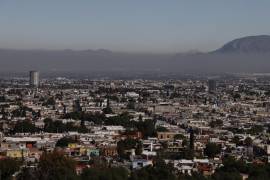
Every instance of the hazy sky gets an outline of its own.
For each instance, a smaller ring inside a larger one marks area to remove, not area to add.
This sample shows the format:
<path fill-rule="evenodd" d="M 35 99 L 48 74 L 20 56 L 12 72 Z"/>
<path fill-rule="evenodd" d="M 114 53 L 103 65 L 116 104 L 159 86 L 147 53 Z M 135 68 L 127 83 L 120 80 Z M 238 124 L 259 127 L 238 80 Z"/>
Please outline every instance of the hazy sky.
<path fill-rule="evenodd" d="M 226 42 L 235 38 L 249 35 L 270 34 L 270 25 L 269 21 L 270 13 L 270 0 L 0 0 L 0 48 L 33 49 L 94 49 L 103 48 L 118 51 L 151 52 L 180 52 L 190 50 L 195 50 L 206 51 L 216 49 Z"/>

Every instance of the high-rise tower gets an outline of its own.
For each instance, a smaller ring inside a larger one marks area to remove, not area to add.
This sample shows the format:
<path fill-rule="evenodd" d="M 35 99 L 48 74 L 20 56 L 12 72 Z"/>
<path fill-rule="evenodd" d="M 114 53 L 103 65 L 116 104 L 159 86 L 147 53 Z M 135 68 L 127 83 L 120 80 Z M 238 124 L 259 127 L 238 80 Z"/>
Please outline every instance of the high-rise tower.
<path fill-rule="evenodd" d="M 216 80 L 212 79 L 208 81 L 208 84 L 209 92 L 213 93 L 214 92 L 217 90 Z"/>
<path fill-rule="evenodd" d="M 30 71 L 29 84 L 31 87 L 38 87 L 39 85 L 39 72 L 37 71 Z"/>

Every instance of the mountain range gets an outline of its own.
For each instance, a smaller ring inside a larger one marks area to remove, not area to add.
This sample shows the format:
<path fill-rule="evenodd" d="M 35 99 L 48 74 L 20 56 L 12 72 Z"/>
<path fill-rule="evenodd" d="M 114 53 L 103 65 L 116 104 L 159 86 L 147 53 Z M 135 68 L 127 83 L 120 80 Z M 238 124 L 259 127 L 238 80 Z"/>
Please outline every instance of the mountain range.
<path fill-rule="evenodd" d="M 126 72 L 130 73 L 135 72 L 172 72 L 176 73 L 180 72 L 184 73 L 205 72 L 209 73 L 228 72 L 270 72 L 270 36 L 266 35 L 261 35 L 259 36 L 248 36 L 230 41 L 220 48 L 214 51 L 205 53 L 195 52 L 172 54 L 122 53 L 109 51 L 105 49 L 76 51 L 67 49 L 65 50 L 22 50 L 0 49 L 0 72 L 27 72 L 33 69 L 45 72 L 59 72 L 78 73 L 82 72 L 86 73 L 99 72 Z"/>
<path fill-rule="evenodd" d="M 269 53 L 270 51 L 270 36 L 268 35 L 261 35 L 257 36 L 249 36 L 237 39 L 234 40 L 226 44 L 222 47 L 214 52 L 215 53 Z"/>

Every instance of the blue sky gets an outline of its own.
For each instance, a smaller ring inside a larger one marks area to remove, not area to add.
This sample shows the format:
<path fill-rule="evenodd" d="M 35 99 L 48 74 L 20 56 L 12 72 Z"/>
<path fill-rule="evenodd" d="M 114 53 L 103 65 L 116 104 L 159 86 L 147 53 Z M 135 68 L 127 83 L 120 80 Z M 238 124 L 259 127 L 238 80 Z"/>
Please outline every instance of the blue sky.
<path fill-rule="evenodd" d="M 0 0 L 0 48 L 33 49 L 97 49 L 102 48 L 117 51 L 140 52 L 181 52 L 191 50 L 209 51 L 217 48 L 226 42 L 235 38 L 250 35 L 270 34 L 270 25 L 269 21 L 270 13 L 270 0 Z"/>

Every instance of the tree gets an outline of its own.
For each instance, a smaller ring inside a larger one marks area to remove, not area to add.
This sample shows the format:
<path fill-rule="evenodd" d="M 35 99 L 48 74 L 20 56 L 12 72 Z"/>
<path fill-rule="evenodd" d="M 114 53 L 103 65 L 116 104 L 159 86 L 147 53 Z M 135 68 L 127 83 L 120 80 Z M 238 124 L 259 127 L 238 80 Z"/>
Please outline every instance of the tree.
<path fill-rule="evenodd" d="M 14 110 L 13 112 L 12 110 L 12 116 L 15 117 L 25 117 L 26 115 L 26 111 L 31 111 L 31 109 L 21 105 L 20 106 L 19 108 Z"/>
<path fill-rule="evenodd" d="M 19 161 L 12 159 L 8 158 L 6 159 L 1 159 L 0 162 L 0 168 L 1 176 L 0 178 L 4 180 L 6 179 L 10 179 L 13 174 L 17 171 L 18 171 L 21 164 Z"/>
<path fill-rule="evenodd" d="M 206 155 L 210 158 L 214 158 L 215 156 L 221 152 L 221 146 L 216 144 L 217 143 L 207 143 L 205 148 L 204 151 L 205 155 Z"/>
<path fill-rule="evenodd" d="M 141 155 L 143 150 L 143 145 L 141 141 L 140 140 L 137 144 L 135 151 L 136 156 L 137 155 Z"/>
<path fill-rule="evenodd" d="M 252 126 L 252 127 L 249 131 L 248 129 L 248 133 L 253 135 L 258 134 L 263 132 L 263 126 L 259 125 L 256 125 Z"/>
<path fill-rule="evenodd" d="M 248 137 L 244 140 L 244 144 L 247 146 L 251 146 L 253 142 L 251 138 L 249 137 Z"/>
<path fill-rule="evenodd" d="M 270 165 L 268 164 L 264 165 L 251 165 L 251 167 L 249 169 L 249 178 L 247 179 L 252 180 L 269 180 L 270 174 Z"/>
<path fill-rule="evenodd" d="M 44 123 L 45 123 L 44 127 L 44 131 L 46 132 L 55 133 L 62 133 L 66 131 L 68 131 L 67 126 L 60 121 L 52 121 L 52 119 L 44 119 Z"/>
<path fill-rule="evenodd" d="M 216 127 L 221 127 L 223 125 L 223 121 L 218 119 L 216 120 L 211 121 L 209 125 L 211 125 L 209 126 L 213 128 Z"/>
<path fill-rule="evenodd" d="M 78 127 L 73 124 L 75 123 L 71 122 L 68 122 L 65 124 L 62 123 L 63 128 L 64 126 L 64 131 L 77 131 L 78 129 Z"/>
<path fill-rule="evenodd" d="M 241 144 L 240 143 L 240 139 L 239 136 L 234 136 L 232 140 L 232 142 L 236 144 L 237 145 Z"/>
<path fill-rule="evenodd" d="M 78 142 L 74 139 L 70 137 L 64 137 L 60 139 L 59 139 L 56 144 L 56 147 L 62 147 L 63 148 L 69 146 L 67 145 L 71 143 L 75 143 Z"/>
<path fill-rule="evenodd" d="M 188 142 L 187 139 L 183 139 L 182 144 L 183 147 L 187 146 Z"/>
<path fill-rule="evenodd" d="M 137 128 L 141 133 L 142 131 L 143 136 L 145 137 L 149 137 L 149 136 L 151 137 L 155 135 L 155 121 L 151 120 L 146 120 L 144 121 L 139 121 L 136 126 L 137 126 Z"/>
<path fill-rule="evenodd" d="M 102 110 L 104 114 L 112 114 L 113 112 L 111 107 L 108 106 Z"/>
<path fill-rule="evenodd" d="M 34 168 L 28 167 L 23 167 L 21 170 L 20 174 L 18 174 L 17 179 L 18 180 L 36 180 L 37 178 L 37 174 Z"/>
<path fill-rule="evenodd" d="M 122 140 L 117 143 L 117 149 L 118 153 L 121 158 L 126 158 L 127 160 L 129 156 L 130 155 L 125 152 L 128 150 L 135 149 L 135 153 L 138 155 L 141 154 L 142 149 L 142 145 L 140 141 L 138 140 L 127 138 L 129 139 Z"/>
<path fill-rule="evenodd" d="M 77 179 L 77 176 L 75 170 L 75 162 L 71 159 L 65 156 L 63 152 L 58 151 L 54 151 L 50 153 L 43 153 L 41 157 L 40 156 L 40 161 L 38 165 L 36 173 L 37 173 L 37 179 L 42 180 L 50 180 L 48 179 L 55 180 L 59 180 L 66 179 L 73 180 Z"/>
<path fill-rule="evenodd" d="M 217 169 L 215 173 L 212 175 L 211 179 L 216 180 L 241 180 L 242 178 L 240 174 L 240 172 L 243 172 L 243 174 L 246 170 L 245 164 L 241 161 L 236 161 L 234 157 L 228 156 L 230 157 L 225 157 L 223 160 L 223 167 Z"/>
<path fill-rule="evenodd" d="M 81 175 L 81 180 L 128 180 L 128 172 L 125 168 L 121 167 L 113 167 L 111 168 L 92 168 L 84 169 Z"/>
<path fill-rule="evenodd" d="M 191 175 L 187 174 L 180 174 L 178 178 L 178 180 L 208 180 L 211 179 L 206 177 L 200 173 L 196 172 L 193 172 Z"/>
<path fill-rule="evenodd" d="M 165 127 L 161 126 L 157 126 L 156 131 L 159 132 L 167 132 L 169 130 Z"/>
<path fill-rule="evenodd" d="M 45 106 L 53 106 L 57 103 L 56 102 L 54 98 L 55 97 L 49 97 L 51 98 L 47 99 L 48 100 L 41 105 Z"/>
<path fill-rule="evenodd" d="M 134 99 L 130 99 L 127 105 L 127 109 L 135 109 L 135 100 Z"/>
<path fill-rule="evenodd" d="M 34 133 L 38 131 L 38 127 L 37 129 L 34 124 L 33 125 L 30 121 L 26 120 L 23 120 L 25 121 L 21 121 L 17 122 L 13 130 L 13 133 Z"/>
<path fill-rule="evenodd" d="M 53 123 L 52 119 L 47 118 L 45 119 L 44 120 L 44 131 L 47 132 L 53 132 L 53 131 L 52 127 L 53 129 L 52 125 Z"/>
<path fill-rule="evenodd" d="M 134 128 L 136 123 L 135 121 L 131 121 L 130 118 L 130 117 L 127 113 L 122 113 L 124 114 L 121 114 L 117 116 L 107 118 L 104 120 L 104 124 L 107 125 L 119 125 L 123 126 L 127 128 L 128 127 Z"/>
<path fill-rule="evenodd" d="M 190 129 L 190 142 L 189 140 L 190 144 L 189 147 L 192 151 L 194 147 L 194 130 L 192 129 Z"/>
<path fill-rule="evenodd" d="M 243 160 L 237 160 L 233 157 L 229 156 L 223 159 L 223 166 L 217 169 L 214 175 L 213 176 L 214 178 L 212 179 L 233 179 L 237 180 L 241 178 L 240 173 L 248 174 L 249 175 L 248 179 L 251 180 L 258 180 L 256 179 L 263 180 L 268 180 L 270 176 L 270 165 L 268 164 L 263 165 L 253 164 L 248 163 L 248 164 Z"/>
<path fill-rule="evenodd" d="M 173 172 L 174 168 L 169 165 L 166 164 L 163 160 L 159 159 L 158 159 L 154 167 L 150 166 L 145 167 L 135 171 L 131 174 L 130 180 L 176 180 L 176 177 Z"/>
<path fill-rule="evenodd" d="M 2 114 L 2 119 L 6 119 L 6 117 L 8 114 L 5 110 L 5 106 L 1 106 L 1 113 L 0 114 Z"/>
<path fill-rule="evenodd" d="M 6 97 L 2 95 L 0 97 L 0 102 L 6 102 Z"/>
<path fill-rule="evenodd" d="M 182 134 L 177 134 L 173 137 L 175 138 L 173 139 L 182 140 L 186 139 L 184 135 Z"/>
<path fill-rule="evenodd" d="M 89 162 L 89 165 L 92 167 L 102 169 L 109 167 L 109 163 L 105 157 L 99 156 L 91 156 L 91 158 Z"/>
<path fill-rule="evenodd" d="M 241 97 L 242 96 L 238 93 L 235 93 L 233 96 L 235 102 L 237 100 L 235 99 L 240 99 Z"/>
<path fill-rule="evenodd" d="M 242 178 L 239 172 L 235 171 L 236 172 L 227 172 L 221 171 L 217 171 L 212 175 L 211 179 L 214 180 L 242 180 Z"/>

